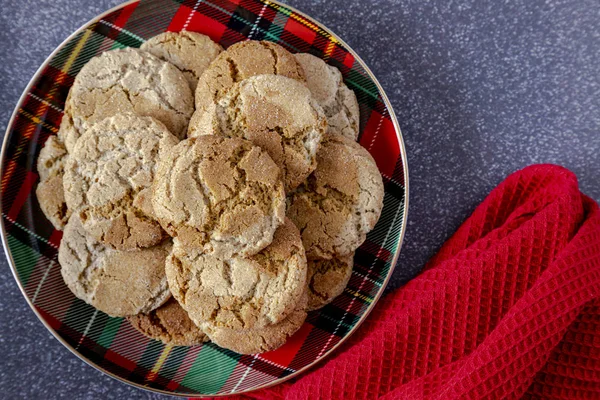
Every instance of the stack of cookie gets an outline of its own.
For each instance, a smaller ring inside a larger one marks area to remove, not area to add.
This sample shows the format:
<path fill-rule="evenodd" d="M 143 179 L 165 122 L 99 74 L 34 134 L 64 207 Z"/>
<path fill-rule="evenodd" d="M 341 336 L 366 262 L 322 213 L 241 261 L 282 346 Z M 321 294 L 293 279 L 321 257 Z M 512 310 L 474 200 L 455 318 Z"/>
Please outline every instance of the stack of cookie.
<path fill-rule="evenodd" d="M 359 112 L 355 94 L 344 85 L 340 71 L 309 54 L 293 55 L 275 43 L 248 41 L 234 45 L 225 51 L 207 37 L 193 32 L 168 33 L 151 38 L 139 49 L 112 50 L 90 60 L 80 71 L 69 93 L 58 136 L 49 138 L 37 159 L 40 182 L 36 191 L 41 209 L 56 228 L 65 231 L 58 254 L 63 278 L 74 295 L 113 317 L 125 317 L 143 334 L 172 345 L 194 345 L 209 339 L 220 346 L 245 354 L 269 351 L 281 346 L 304 322 L 308 311 L 325 306 L 344 290 L 352 273 L 353 255 L 381 215 L 384 187 L 374 159 L 358 144 Z"/>

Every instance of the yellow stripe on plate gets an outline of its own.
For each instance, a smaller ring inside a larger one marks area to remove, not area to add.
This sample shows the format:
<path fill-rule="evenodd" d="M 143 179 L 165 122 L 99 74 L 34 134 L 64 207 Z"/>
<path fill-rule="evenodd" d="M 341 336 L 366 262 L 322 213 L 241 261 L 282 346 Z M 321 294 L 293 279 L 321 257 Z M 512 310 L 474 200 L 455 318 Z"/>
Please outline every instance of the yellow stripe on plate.
<path fill-rule="evenodd" d="M 274 3 L 270 3 L 269 1 L 261 1 L 275 8 L 283 14 L 287 15 L 298 22 L 308 27 L 312 30 L 316 32 L 320 32 L 324 34 L 329 38 L 332 38 L 328 33 L 320 28 L 316 25 L 307 20 L 303 17 L 298 15 L 292 11 L 279 5 Z"/>
<path fill-rule="evenodd" d="M 324 56 L 324 59 L 328 59 L 330 58 L 333 51 L 337 42 L 333 37 L 330 37 L 329 40 Z"/>
<path fill-rule="evenodd" d="M 164 363 L 168 357 L 171 351 L 174 346 L 171 344 L 167 344 L 164 348 L 161 354 L 158 358 L 147 379 L 149 382 L 154 380 L 158 375 L 158 373 L 162 367 Z"/>
<path fill-rule="evenodd" d="M 56 92 L 68 74 L 68 72 L 74 63 L 84 46 L 88 39 L 93 32 L 89 29 L 83 32 L 83 34 L 76 45 L 61 69 L 62 74 L 59 75 L 54 84 L 46 96 L 46 99 L 54 99 Z M 43 110 L 40 114 L 46 113 L 45 112 L 48 107 L 47 105 Z"/>
<path fill-rule="evenodd" d="M 359 298 L 364 301 L 370 304 L 371 302 L 372 304 L 373 299 L 364 295 L 363 295 L 358 292 L 352 290 L 348 288 L 346 288 L 346 291 L 351 294 L 355 297 Z"/>
<path fill-rule="evenodd" d="M 67 74 L 69 70 L 75 61 L 77 57 L 81 51 L 86 42 L 92 33 L 92 31 L 88 29 L 84 33 L 71 53 L 69 57 L 65 63 L 61 71 Z"/>
<path fill-rule="evenodd" d="M 57 133 L 58 129 L 42 120 L 37 116 L 30 113 L 22 109 L 19 109 L 19 113 L 23 115 L 35 124 L 40 125 L 41 125 L 47 129 L 51 130 L 52 132 Z M 48 106 L 45 107 L 48 108 Z"/>

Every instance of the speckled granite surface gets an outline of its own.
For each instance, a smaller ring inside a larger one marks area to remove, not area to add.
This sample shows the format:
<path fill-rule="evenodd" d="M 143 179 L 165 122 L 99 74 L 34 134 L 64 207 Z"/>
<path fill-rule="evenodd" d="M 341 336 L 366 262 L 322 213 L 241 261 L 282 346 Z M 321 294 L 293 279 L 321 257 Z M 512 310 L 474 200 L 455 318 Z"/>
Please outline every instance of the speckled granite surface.
<path fill-rule="evenodd" d="M 457 1 L 437 0 L 289 0 L 289 4 L 315 17 L 337 33 L 363 57 L 387 91 L 401 125 L 408 152 L 410 171 L 410 202 L 409 225 L 402 253 L 390 287 L 397 287 L 418 272 L 423 264 L 492 188 L 511 172 L 532 163 L 557 163 L 572 169 L 579 177 L 583 191 L 600 201 L 600 2 L 596 0 L 517 0 L 509 2 L 470 0 Z M 76 358 L 48 333 L 23 300 L 3 255 L 0 264 L 0 385 L 3 398 L 134 399 L 155 399 L 163 397 L 129 387 L 103 375 Z M 0 125 L 3 131 L 22 91 L 37 68 L 57 45 L 73 31 L 95 15 L 117 4 L 118 0 L 2 0 L 0 19 Z"/>

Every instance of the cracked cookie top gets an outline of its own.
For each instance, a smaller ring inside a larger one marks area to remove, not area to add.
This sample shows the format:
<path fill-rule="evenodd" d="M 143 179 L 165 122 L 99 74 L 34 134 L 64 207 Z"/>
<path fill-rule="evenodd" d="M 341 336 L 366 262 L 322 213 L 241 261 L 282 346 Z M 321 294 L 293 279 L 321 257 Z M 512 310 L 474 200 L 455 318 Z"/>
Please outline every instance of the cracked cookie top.
<path fill-rule="evenodd" d="M 317 170 L 294 193 L 290 194 L 287 215 L 300 230 L 308 259 L 331 259 L 337 256 L 351 255 L 364 241 L 367 233 L 372 230 L 379 218 L 383 207 L 384 188 L 381 176 L 374 160 L 367 150 L 355 142 L 340 135 L 327 135 L 317 156 Z"/>
<path fill-rule="evenodd" d="M 283 346 L 288 339 L 290 337 L 301 328 L 305 321 L 307 316 L 306 308 L 308 296 L 305 291 L 293 312 L 283 320 L 275 324 L 269 325 L 263 327 L 240 330 L 225 327 L 207 326 L 206 331 L 212 341 L 218 345 L 241 354 L 253 354 L 271 351 Z"/>
<path fill-rule="evenodd" d="M 235 257 L 224 259 L 205 255 L 197 251 L 186 249 L 176 240 L 171 255 L 167 258 L 166 271 L 171 291 L 193 321 L 204 330 L 207 327 L 224 327 L 234 329 L 258 328 L 277 323 L 286 318 L 295 308 L 305 290 L 307 267 L 304 251 L 298 230 L 290 220 L 286 221 L 276 232 L 272 243 L 258 254 L 247 258 Z"/>
<path fill-rule="evenodd" d="M 235 254 L 250 255 L 258 252 L 271 243 L 275 230 L 283 222 L 285 214 L 285 195 L 279 169 L 265 151 L 248 141 L 237 138 L 225 138 L 217 136 L 204 136 L 185 140 L 174 147 L 161 160 L 154 186 L 152 200 L 155 213 L 164 229 L 183 245 L 220 257 L 228 257 Z"/>
<path fill-rule="evenodd" d="M 308 53 L 294 54 L 297 61 L 303 69 L 306 79 L 306 83 L 313 96 L 322 107 L 327 118 L 328 124 L 328 133 L 333 134 L 339 134 L 353 140 L 357 140 L 359 133 L 359 120 L 360 116 L 359 107 L 355 93 L 346 86 L 343 81 L 341 72 L 336 68 L 326 64 L 323 60 Z"/>
<path fill-rule="evenodd" d="M 73 212 L 79 214 L 87 231 L 96 239 L 117 249 L 126 250 L 152 246 L 161 242 L 166 235 L 154 217 L 151 202 L 151 187 L 158 165 L 159 158 L 179 141 L 172 135 L 163 124 L 150 117 L 142 117 L 132 114 L 118 114 L 96 124 L 81 137 L 70 155 L 65 167 L 64 184 L 66 203 Z"/>
<path fill-rule="evenodd" d="M 62 230 L 69 219 L 70 213 L 66 205 L 63 186 L 64 163 L 67 157 L 67 152 L 64 146 L 56 136 L 49 136 L 40 152 L 37 162 L 37 169 L 40 177 L 40 181 L 36 189 L 36 194 L 41 210 L 56 229 Z"/>
<path fill-rule="evenodd" d="M 169 62 L 178 68 L 184 74 L 193 93 L 202 74 L 206 70 L 210 64 L 223 50 L 221 46 L 213 41 L 207 36 L 199 33 L 187 31 L 179 32 L 165 32 L 151 38 L 142 45 L 141 49 L 150 53 L 165 61 Z"/>
<path fill-rule="evenodd" d="M 163 304 L 169 298 L 170 293 L 165 275 L 165 259 L 172 247 L 170 241 L 155 247 L 134 251 L 120 251 L 109 248 L 86 234 L 79 216 L 74 214 L 66 225 L 59 250 L 58 259 L 61 266 L 61 273 L 66 284 L 76 297 L 111 316 L 117 317 L 149 312 Z"/>
<path fill-rule="evenodd" d="M 307 283 L 308 285 L 308 304 L 307 309 L 310 311 L 319 309 L 331 302 L 344 291 L 352 275 L 354 253 L 344 256 L 335 257 L 330 260 L 323 260 L 317 259 L 308 261 Z"/>
<path fill-rule="evenodd" d="M 67 108 L 74 128 L 67 131 L 69 137 L 63 139 L 68 151 L 71 152 L 77 139 L 95 123 L 119 113 L 131 112 L 143 116 L 150 116 L 162 122 L 172 133 L 180 138 L 184 137 L 189 120 L 193 112 L 193 96 L 186 79 L 182 72 L 172 65 L 149 53 L 136 49 L 128 48 L 105 52 L 89 61 L 78 74 L 70 91 Z"/>
<path fill-rule="evenodd" d="M 265 74 L 271 74 L 280 75 L 297 80 L 304 81 L 303 71 L 296 61 L 292 54 L 276 43 L 264 41 L 245 41 L 234 44 L 216 58 L 200 79 L 195 94 L 196 113 L 201 114 L 206 111 L 207 107 L 221 99 L 236 83 L 253 76 Z"/>
<path fill-rule="evenodd" d="M 190 136 L 213 134 L 229 137 L 242 137 L 265 149 L 282 171 L 286 191 L 291 191 L 303 182 L 316 167 L 316 156 L 321 140 L 327 129 L 326 119 L 321 108 L 312 97 L 310 92 L 303 83 L 283 76 L 271 75 L 259 75 L 247 79 L 233 86 L 227 95 L 210 107 L 202 117 L 190 124 Z"/>
<path fill-rule="evenodd" d="M 177 346 L 193 346 L 208 341 L 208 338 L 203 331 L 192 322 L 187 313 L 174 298 L 170 298 L 166 303 L 151 312 L 127 317 L 128 320 L 132 326 L 144 335 L 152 339 L 159 340 L 165 344 L 169 344 Z"/>

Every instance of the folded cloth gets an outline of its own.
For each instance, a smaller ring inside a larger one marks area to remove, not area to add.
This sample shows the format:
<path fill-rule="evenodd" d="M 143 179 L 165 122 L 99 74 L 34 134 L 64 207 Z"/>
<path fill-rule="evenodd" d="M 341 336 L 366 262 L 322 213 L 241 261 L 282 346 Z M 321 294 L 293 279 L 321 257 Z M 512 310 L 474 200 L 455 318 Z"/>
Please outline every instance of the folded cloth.
<path fill-rule="evenodd" d="M 575 175 L 564 168 L 548 165 L 529 167 L 510 176 L 492 192 L 430 261 L 420 275 L 401 288 L 383 298 L 364 324 L 333 357 L 319 367 L 291 382 L 236 397 L 252 399 L 480 399 L 520 398 L 535 399 L 600 399 L 600 215 L 597 203 L 580 193 Z"/>

